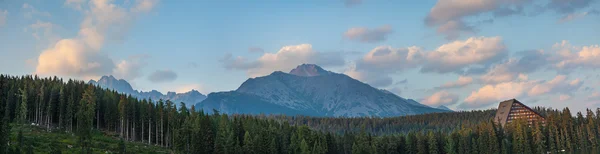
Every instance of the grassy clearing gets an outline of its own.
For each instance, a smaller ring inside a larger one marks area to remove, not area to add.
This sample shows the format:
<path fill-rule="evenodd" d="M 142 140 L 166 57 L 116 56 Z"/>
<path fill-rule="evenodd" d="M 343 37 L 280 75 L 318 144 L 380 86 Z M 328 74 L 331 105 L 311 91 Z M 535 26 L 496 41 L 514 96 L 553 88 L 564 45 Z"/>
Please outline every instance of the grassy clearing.
<path fill-rule="evenodd" d="M 37 126 L 25 125 L 12 125 L 10 140 L 11 148 L 16 149 L 18 146 L 18 137 L 19 131 L 22 131 L 24 139 L 24 144 L 21 148 L 21 152 L 25 153 L 31 151 L 34 153 L 79 153 L 81 150 L 78 144 L 78 138 L 73 134 L 60 131 L 55 131 L 49 132 L 44 129 Z M 91 147 L 94 153 L 118 153 L 119 151 L 120 139 L 115 134 L 108 134 L 98 131 L 94 131 Z M 162 147 L 150 145 L 138 142 L 131 142 L 125 141 L 126 149 L 127 153 L 155 153 L 159 154 L 164 153 L 174 153 L 170 150 Z"/>

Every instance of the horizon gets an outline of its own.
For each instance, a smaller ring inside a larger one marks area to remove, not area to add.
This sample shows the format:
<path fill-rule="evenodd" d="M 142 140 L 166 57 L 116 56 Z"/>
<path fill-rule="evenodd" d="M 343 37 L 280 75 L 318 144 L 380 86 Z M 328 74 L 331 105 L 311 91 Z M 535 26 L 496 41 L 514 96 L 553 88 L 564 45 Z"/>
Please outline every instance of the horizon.
<path fill-rule="evenodd" d="M 600 3 L 595 0 L 587 0 L 580 3 L 543 0 L 504 1 L 494 0 L 478 3 L 453 4 L 446 0 L 418 2 L 342 0 L 326 1 L 309 1 L 209 2 L 197 1 L 176 3 L 156 0 L 104 1 L 67 0 L 63 1 L 6 1 L 0 1 L 0 69 L 0 73 L 15 76 L 31 74 L 43 77 L 55 76 L 66 79 L 76 79 L 86 82 L 110 75 L 129 82 L 134 90 L 145 91 L 156 90 L 164 94 L 170 91 L 181 93 L 194 89 L 204 94 L 234 90 L 249 78 L 268 75 L 276 71 L 288 72 L 302 64 L 315 64 L 328 71 L 346 75 L 377 88 L 389 91 L 403 98 L 411 99 L 432 107 L 445 106 L 456 111 L 482 110 L 494 108 L 502 101 L 515 98 L 528 106 L 541 106 L 559 109 L 567 107 L 576 112 L 600 107 L 600 30 Z"/>

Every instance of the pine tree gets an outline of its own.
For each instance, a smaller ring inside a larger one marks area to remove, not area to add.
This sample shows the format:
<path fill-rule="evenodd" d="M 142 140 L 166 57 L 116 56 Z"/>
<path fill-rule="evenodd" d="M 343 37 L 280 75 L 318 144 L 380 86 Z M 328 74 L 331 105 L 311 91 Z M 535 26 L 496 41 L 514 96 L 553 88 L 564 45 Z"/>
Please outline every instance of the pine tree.
<path fill-rule="evenodd" d="M 91 133 L 93 126 L 93 121 L 95 109 L 95 103 L 96 101 L 93 86 L 89 86 L 85 91 L 80 102 L 79 108 L 77 112 L 77 126 L 78 124 L 77 134 L 79 138 L 79 143 L 81 147 L 82 153 L 91 153 L 90 144 L 92 135 Z"/>
<path fill-rule="evenodd" d="M 67 127 L 67 132 L 71 132 L 73 127 L 73 117 L 75 109 L 75 104 L 74 95 L 75 94 L 71 93 L 67 102 L 67 107 L 65 116 L 65 120 L 64 120 Z"/>
<path fill-rule="evenodd" d="M 458 134 L 456 131 L 454 131 L 449 135 L 448 135 L 446 139 L 446 143 L 444 147 L 445 152 L 448 154 L 458 154 L 457 144 Z"/>
<path fill-rule="evenodd" d="M 274 137 L 269 144 L 269 153 L 273 154 L 277 154 L 279 153 L 278 150 L 277 145 Z"/>
<path fill-rule="evenodd" d="M 244 142 L 243 149 L 244 149 L 243 151 L 248 154 L 255 154 L 254 149 L 254 147 L 251 135 L 246 131 L 245 135 L 244 136 Z"/>
<path fill-rule="evenodd" d="M 27 108 L 28 98 L 27 100 L 28 95 L 26 90 L 20 89 L 19 88 L 21 101 L 19 104 L 18 110 L 17 113 L 18 113 L 17 118 L 17 122 L 20 123 L 26 123 L 27 119 L 28 112 Z"/>
<path fill-rule="evenodd" d="M 438 149 L 438 146 L 437 139 L 434 133 L 430 131 L 428 134 L 429 150 L 429 154 L 436 154 L 440 153 Z"/>
<path fill-rule="evenodd" d="M 66 128 L 64 126 L 64 124 L 65 110 L 67 102 L 66 101 L 66 96 L 65 91 L 63 86 L 61 86 L 59 94 L 59 124 L 58 126 L 62 129 Z"/>
<path fill-rule="evenodd" d="M 301 150 L 300 154 L 311 154 L 311 152 L 307 142 L 305 142 L 307 141 L 303 139 L 300 144 L 300 152 Z M 355 153 L 356 154 L 361 154 L 359 153 Z M 354 152 L 354 151 L 353 149 L 353 154 Z"/>

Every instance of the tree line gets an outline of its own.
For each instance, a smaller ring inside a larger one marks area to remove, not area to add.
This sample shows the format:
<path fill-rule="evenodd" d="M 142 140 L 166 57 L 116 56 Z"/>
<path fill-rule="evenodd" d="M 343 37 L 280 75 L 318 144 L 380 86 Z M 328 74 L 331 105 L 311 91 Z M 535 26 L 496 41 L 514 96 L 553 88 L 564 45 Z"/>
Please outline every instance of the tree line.
<path fill-rule="evenodd" d="M 516 121 L 502 127 L 491 122 L 494 110 L 442 113 L 389 118 L 321 118 L 298 116 L 276 116 L 232 115 L 220 114 L 216 111 L 212 114 L 207 114 L 192 107 L 188 109 L 184 104 L 177 105 L 169 100 L 153 100 L 137 99 L 130 96 L 75 80 L 63 80 L 56 77 L 50 78 L 40 78 L 36 76 L 14 76 L 0 75 L 0 153 L 11 152 L 11 147 L 19 144 L 9 144 L 10 124 L 34 124 L 49 130 L 59 130 L 77 135 L 82 153 L 91 153 L 89 146 L 93 130 L 106 132 L 127 141 L 141 142 L 164 147 L 180 153 L 298 153 L 302 154 L 395 153 L 439 154 L 470 153 L 541 153 L 565 150 L 579 150 L 597 147 L 600 143 L 600 109 L 587 111 L 584 115 L 578 112 L 574 118 L 567 107 L 562 110 L 535 108 L 546 117 L 546 122 L 530 125 L 523 121 Z"/>

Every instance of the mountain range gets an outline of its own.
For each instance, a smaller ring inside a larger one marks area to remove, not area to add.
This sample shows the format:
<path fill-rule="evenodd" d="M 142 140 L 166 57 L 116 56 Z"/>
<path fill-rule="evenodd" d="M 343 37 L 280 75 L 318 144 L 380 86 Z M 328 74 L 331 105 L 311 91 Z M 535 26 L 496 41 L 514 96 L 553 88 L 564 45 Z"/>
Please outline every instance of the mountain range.
<path fill-rule="evenodd" d="M 111 75 L 109 76 L 103 76 L 97 81 L 91 80 L 87 83 L 97 85 L 103 88 L 114 90 L 120 93 L 123 93 L 131 95 L 139 99 L 152 99 L 153 101 L 157 101 L 160 99 L 165 100 L 169 100 L 173 102 L 177 105 L 182 101 L 189 109 L 193 105 L 204 100 L 206 96 L 195 90 L 192 90 L 188 92 L 182 93 L 169 92 L 165 95 L 158 91 L 154 90 L 146 92 L 135 90 L 132 87 L 126 80 L 121 79 L 117 79 Z"/>
<path fill-rule="evenodd" d="M 210 93 L 204 101 L 196 104 L 196 109 L 202 109 L 206 112 L 212 113 L 213 109 L 222 113 L 253 114 L 275 114 L 298 115 L 320 116 L 335 117 L 349 117 L 372 116 L 384 117 L 408 115 L 438 112 L 449 112 L 449 109 L 443 109 L 433 108 L 419 103 L 411 99 L 406 99 L 398 96 L 386 90 L 378 89 L 354 79 L 344 74 L 340 74 L 325 70 L 318 66 L 313 64 L 303 64 L 298 66 L 289 73 L 278 71 L 274 72 L 269 75 L 261 77 L 251 78 L 245 81 L 237 90 L 225 92 L 220 92 Z"/>

